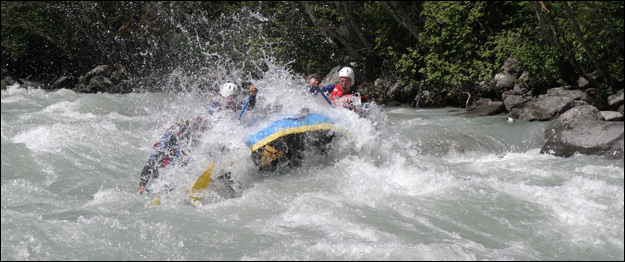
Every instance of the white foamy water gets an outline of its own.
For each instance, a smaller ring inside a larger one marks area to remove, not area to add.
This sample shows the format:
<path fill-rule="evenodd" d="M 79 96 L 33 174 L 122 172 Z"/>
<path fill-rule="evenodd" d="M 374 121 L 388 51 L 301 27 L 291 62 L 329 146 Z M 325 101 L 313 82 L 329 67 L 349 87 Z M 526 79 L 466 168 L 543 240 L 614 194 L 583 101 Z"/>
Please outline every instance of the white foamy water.
<path fill-rule="evenodd" d="M 2 260 L 623 260 L 623 163 L 594 156 L 576 155 L 568 159 L 540 154 L 545 123 L 508 123 L 504 115 L 474 118 L 462 118 L 460 109 L 375 108 L 367 120 L 343 109 L 331 109 L 320 96 L 311 97 L 303 91 L 303 81 L 271 68 L 266 77 L 253 83 L 261 89 L 256 109 L 245 113 L 240 121 L 228 114 L 206 115 L 203 108 L 209 94 L 189 93 L 77 94 L 70 90 L 46 91 L 14 87 L 2 92 Z M 163 174 L 180 183 L 188 182 L 188 173 L 201 172 L 212 161 L 218 168 L 231 170 L 240 192 L 230 197 L 211 185 L 198 208 L 184 201 L 181 192 L 174 190 L 159 207 L 146 208 L 151 196 L 137 194 L 140 172 L 151 151 L 152 146 L 172 123 L 192 118 L 202 114 L 215 124 L 203 137 L 199 149 L 192 152 L 190 165 Z M 243 139 L 275 120 L 298 112 L 303 106 L 331 117 L 349 134 L 336 142 L 327 156 L 311 156 L 299 166 L 264 175 L 255 170 Z M 219 155 L 213 148 L 220 142 L 229 146 L 228 154 Z"/>

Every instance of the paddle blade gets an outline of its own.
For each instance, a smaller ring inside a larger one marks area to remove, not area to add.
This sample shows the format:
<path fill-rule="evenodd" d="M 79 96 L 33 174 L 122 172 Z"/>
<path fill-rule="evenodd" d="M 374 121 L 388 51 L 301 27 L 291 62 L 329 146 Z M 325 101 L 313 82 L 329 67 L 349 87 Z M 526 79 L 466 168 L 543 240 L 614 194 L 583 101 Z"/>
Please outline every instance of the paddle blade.
<path fill-rule="evenodd" d="M 161 202 L 161 198 L 160 195 L 157 195 L 153 200 L 146 205 L 146 207 L 160 206 Z"/>
<path fill-rule="evenodd" d="M 210 182 L 210 179 L 214 165 L 214 163 L 212 163 L 209 168 L 202 173 L 193 184 L 190 189 L 187 196 L 189 200 L 196 202 L 200 200 L 201 198 L 199 193 L 204 189 L 207 188 Z"/>

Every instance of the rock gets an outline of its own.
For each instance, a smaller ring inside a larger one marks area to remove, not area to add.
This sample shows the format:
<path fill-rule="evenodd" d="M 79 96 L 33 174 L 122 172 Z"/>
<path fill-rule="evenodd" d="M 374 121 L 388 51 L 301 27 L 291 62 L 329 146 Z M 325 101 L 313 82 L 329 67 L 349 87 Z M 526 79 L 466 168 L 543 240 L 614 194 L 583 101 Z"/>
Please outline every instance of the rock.
<path fill-rule="evenodd" d="M 471 111 L 464 114 L 464 116 L 486 116 L 499 114 L 505 112 L 505 107 L 502 101 L 495 101 L 484 104 L 479 105 L 478 107 Z"/>
<path fill-rule="evenodd" d="M 391 100 L 395 100 L 396 97 L 399 90 L 403 87 L 401 83 L 400 82 L 396 82 L 396 83 L 392 85 L 390 89 L 386 92 L 386 96 L 390 98 Z"/>
<path fill-rule="evenodd" d="M 518 74 L 517 66 L 519 62 L 519 60 L 518 58 L 510 57 L 505 60 L 503 65 L 502 68 L 503 72 L 506 72 L 515 75 L 515 77 L 519 75 Z"/>
<path fill-rule="evenodd" d="M 507 72 L 500 72 L 502 73 L 497 73 L 494 78 L 495 83 L 495 87 L 501 89 L 512 89 L 514 86 L 514 81 L 516 78 L 516 76 Z"/>
<path fill-rule="evenodd" d="M 549 90 L 547 94 L 543 96 L 554 96 L 567 97 L 573 100 L 581 100 L 586 99 L 586 94 L 583 92 L 579 90 L 569 90 L 565 89 L 568 87 L 557 87 L 559 88 L 554 88 Z"/>
<path fill-rule="evenodd" d="M 545 131 L 545 137 L 546 141 L 540 152 L 558 156 L 569 157 L 576 153 L 605 156 L 611 159 L 623 159 L 623 144 L 624 122 L 611 122 L 605 121 L 603 116 L 596 107 L 589 105 L 583 105 L 567 111 L 552 121 Z"/>
<path fill-rule="evenodd" d="M 479 107 L 479 106 L 488 104 L 492 102 L 492 100 L 488 98 L 483 98 L 474 102 L 466 108 L 468 110 L 466 111 L 471 111 Z"/>
<path fill-rule="evenodd" d="M 511 108 L 509 116 L 513 119 L 518 119 L 524 121 L 549 121 L 566 111 L 574 107 L 585 105 L 587 105 L 587 103 L 579 99 L 587 98 L 585 94 L 579 90 L 567 90 L 563 88 L 555 88 L 550 90 L 547 94 L 540 96 L 535 100 L 525 103 L 525 106 L 521 108 Z"/>
<path fill-rule="evenodd" d="M 18 82 L 9 76 L 5 76 L 7 77 L 2 78 L 1 83 L 1 90 L 6 90 L 7 86 L 10 86 Z"/>
<path fill-rule="evenodd" d="M 88 89 L 92 92 L 96 93 L 99 92 L 109 92 L 113 84 L 112 83 L 110 79 L 106 77 L 98 75 L 91 78 L 88 85 Z"/>
<path fill-rule="evenodd" d="M 333 68 L 320 83 L 320 86 L 324 86 L 326 85 L 338 83 L 339 81 L 338 73 L 341 67 L 339 66 L 337 66 Z M 357 74 L 356 76 L 355 74 L 355 78 L 358 78 Z"/>
<path fill-rule="evenodd" d="M 513 108 L 518 108 L 522 106 L 526 103 L 531 100 L 531 98 L 527 96 L 515 95 L 506 95 L 503 102 L 505 106 L 506 112 L 510 112 Z"/>
<path fill-rule="evenodd" d="M 569 109 L 573 108 L 576 104 L 572 99 L 565 97 L 548 96 L 543 98 L 526 103 L 526 106 L 521 108 L 513 108 L 510 112 L 510 117 L 523 121 L 529 122 L 534 121 L 546 121 L 550 120 Z"/>
<path fill-rule="evenodd" d="M 581 75 L 578 79 L 577 84 L 578 87 L 583 89 L 587 87 L 590 82 L 587 79 L 582 76 Z"/>
<path fill-rule="evenodd" d="M 64 89 L 62 88 L 69 89 L 74 89 L 76 84 L 77 84 L 77 79 L 71 76 L 62 76 L 54 81 L 52 84 L 44 86 L 44 89 L 54 90 L 55 89 Z"/>
<path fill-rule="evenodd" d="M 623 121 L 624 119 L 623 113 L 615 111 L 600 111 L 601 115 L 603 116 L 606 121 Z"/>
<path fill-rule="evenodd" d="M 623 89 L 620 89 L 617 93 L 608 97 L 608 104 L 612 107 L 616 108 L 624 103 L 624 93 Z"/>

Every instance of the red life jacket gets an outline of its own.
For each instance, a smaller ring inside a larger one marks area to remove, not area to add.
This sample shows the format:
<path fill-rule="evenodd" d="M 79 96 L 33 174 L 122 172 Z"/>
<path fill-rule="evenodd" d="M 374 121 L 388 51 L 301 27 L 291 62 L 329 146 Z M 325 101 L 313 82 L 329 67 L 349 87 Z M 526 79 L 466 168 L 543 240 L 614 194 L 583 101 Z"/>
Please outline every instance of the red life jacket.
<path fill-rule="evenodd" d="M 345 108 L 351 108 L 349 107 L 359 106 L 362 102 L 368 102 L 365 96 L 361 96 L 357 93 L 352 92 L 348 93 L 344 93 L 343 88 L 340 84 L 336 84 L 329 98 L 331 100 L 335 103 L 339 103 L 341 105 Z M 363 100 L 364 97 L 364 101 Z"/>

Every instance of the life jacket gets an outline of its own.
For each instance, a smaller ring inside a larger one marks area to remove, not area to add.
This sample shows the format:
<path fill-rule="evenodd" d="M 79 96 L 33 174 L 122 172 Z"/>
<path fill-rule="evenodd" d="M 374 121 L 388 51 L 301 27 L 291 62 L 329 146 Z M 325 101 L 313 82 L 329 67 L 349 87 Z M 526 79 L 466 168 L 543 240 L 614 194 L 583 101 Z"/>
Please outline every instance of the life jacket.
<path fill-rule="evenodd" d="M 358 111 L 355 109 L 364 103 L 368 102 L 367 96 L 361 96 L 359 92 L 355 91 L 351 91 L 347 93 L 343 93 L 343 88 L 340 84 L 336 84 L 329 98 L 331 100 L 335 103 L 337 103 L 345 108 L 347 108 L 356 112 Z"/>

